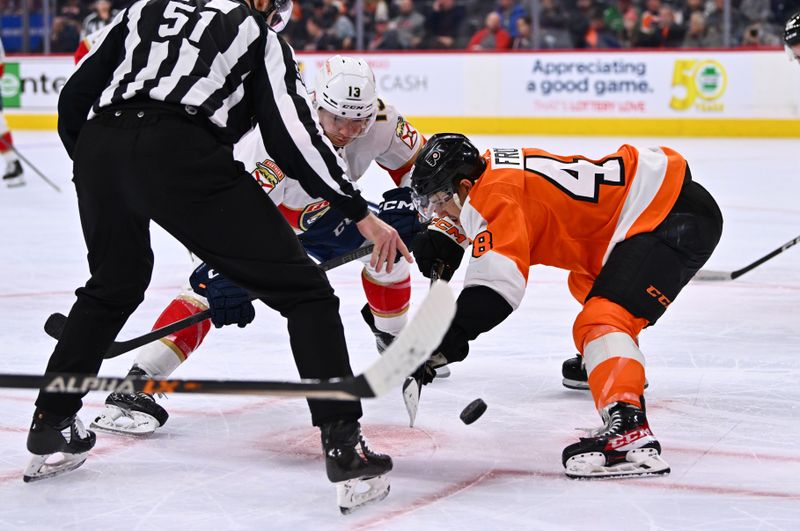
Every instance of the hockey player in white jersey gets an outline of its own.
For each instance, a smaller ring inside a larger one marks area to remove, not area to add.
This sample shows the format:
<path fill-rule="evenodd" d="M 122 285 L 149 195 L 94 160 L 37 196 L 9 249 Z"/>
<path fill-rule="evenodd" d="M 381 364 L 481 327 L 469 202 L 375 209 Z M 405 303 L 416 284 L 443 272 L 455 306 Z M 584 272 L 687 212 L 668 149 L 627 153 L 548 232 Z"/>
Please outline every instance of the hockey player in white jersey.
<path fill-rule="evenodd" d="M 336 55 L 325 62 L 316 78 L 314 99 L 324 133 L 338 149 L 348 168 L 348 174 L 353 181 L 361 178 L 373 160 L 387 171 L 397 186 L 386 192 L 378 210 L 378 216 L 395 227 L 407 243 L 422 228 L 410 197 L 410 170 L 425 139 L 397 110 L 377 97 L 373 72 L 365 61 Z M 354 223 L 342 216 L 325 201 L 308 195 L 296 180 L 287 178 L 264 150 L 258 130 L 247 135 L 235 147 L 235 157 L 246 165 L 294 229 L 308 253 L 321 262 L 359 248 L 364 242 Z M 167 377 L 200 345 L 213 323 L 217 326 L 235 323 L 242 327 L 254 319 L 254 311 L 246 293 L 219 276 L 210 281 L 207 268 L 202 264 L 191 276 L 192 289 L 184 290 L 168 305 L 153 326 L 159 328 L 207 309 L 212 296 L 221 301 L 211 321 L 207 320 L 140 348 L 130 373 L 137 376 Z M 406 323 L 410 297 L 410 273 L 408 263 L 403 260 L 398 261 L 391 270 L 376 271 L 366 256 L 361 276 L 367 302 L 361 313 L 375 335 L 378 351 L 384 350 Z M 168 413 L 151 396 L 143 393 L 133 395 L 113 393 L 106 399 L 106 410 L 91 424 L 95 429 L 132 435 L 148 435 L 167 421 Z"/>

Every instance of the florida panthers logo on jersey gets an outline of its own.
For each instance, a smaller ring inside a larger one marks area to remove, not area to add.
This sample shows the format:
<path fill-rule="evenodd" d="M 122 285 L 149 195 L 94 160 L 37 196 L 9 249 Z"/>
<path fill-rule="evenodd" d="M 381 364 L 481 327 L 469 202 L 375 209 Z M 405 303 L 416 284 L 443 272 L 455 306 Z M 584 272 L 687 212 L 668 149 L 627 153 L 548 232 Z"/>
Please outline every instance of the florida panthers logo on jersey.
<path fill-rule="evenodd" d="M 307 205 L 300 214 L 298 219 L 297 226 L 300 230 L 304 232 L 310 229 L 313 224 L 321 217 L 330 210 L 330 205 L 328 201 L 321 201 Z"/>
<path fill-rule="evenodd" d="M 418 133 L 402 116 L 398 116 L 395 132 L 396 135 L 409 149 L 413 149 L 417 143 Z"/>
<path fill-rule="evenodd" d="M 262 162 L 256 162 L 256 168 L 252 173 L 256 180 L 266 193 L 270 193 L 284 178 L 284 174 L 275 162 L 269 159 L 266 159 Z"/>

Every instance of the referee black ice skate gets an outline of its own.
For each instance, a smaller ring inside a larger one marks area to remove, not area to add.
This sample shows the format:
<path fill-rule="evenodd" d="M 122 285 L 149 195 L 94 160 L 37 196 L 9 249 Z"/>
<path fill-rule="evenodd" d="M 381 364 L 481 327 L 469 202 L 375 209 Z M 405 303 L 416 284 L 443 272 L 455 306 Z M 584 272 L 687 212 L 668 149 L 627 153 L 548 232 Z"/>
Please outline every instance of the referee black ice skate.
<path fill-rule="evenodd" d="M 74 163 L 73 172 L 91 277 L 80 289 L 46 372 L 97 374 L 103 354 L 140 302 L 150 281 L 153 260 L 148 227 L 152 219 L 215 270 L 256 296 L 287 318 L 291 346 L 301 378 L 327 379 L 352 375 L 338 308 L 340 304 L 323 272 L 310 260 L 277 208 L 233 156 L 232 145 L 257 122 L 266 148 L 286 174 L 301 181 L 308 193 L 321 197 L 353 219 L 364 236 L 375 243 L 373 262 L 391 269 L 397 252 L 412 260 L 396 231 L 368 211 L 367 204 L 345 174 L 345 166 L 330 143 L 322 134 L 289 45 L 268 25 L 285 22 L 292 10 L 291 0 L 141 0 L 120 12 L 65 84 L 59 98 L 58 134 Z M 28 447 L 39 464 L 51 450 L 84 455 L 95 438 L 71 420 L 81 407 L 83 394 L 39 393 L 35 418 L 46 418 L 52 427 L 75 426 L 68 444 L 42 444 L 51 430 L 30 429 Z M 362 413 L 360 402 L 308 400 L 315 427 L 337 422 L 357 423 Z M 55 475 L 76 466 L 25 471 L 27 476 Z M 73 449 L 75 438 L 86 442 Z"/>

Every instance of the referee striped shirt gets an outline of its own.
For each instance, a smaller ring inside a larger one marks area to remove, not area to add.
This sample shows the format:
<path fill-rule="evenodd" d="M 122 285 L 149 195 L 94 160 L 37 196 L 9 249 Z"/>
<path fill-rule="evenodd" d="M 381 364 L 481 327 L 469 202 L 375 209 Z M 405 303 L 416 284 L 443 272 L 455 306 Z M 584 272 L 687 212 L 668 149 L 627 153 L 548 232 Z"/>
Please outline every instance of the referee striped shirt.
<path fill-rule="evenodd" d="M 311 196 L 324 198 L 352 219 L 359 220 L 367 214 L 367 205 L 345 173 L 346 166 L 322 131 L 298 69 L 293 50 L 244 0 L 139 0 L 118 14 L 97 40 L 62 89 L 59 99 L 59 134 L 71 157 L 80 131 L 86 121 L 105 108 L 129 102 L 158 102 L 193 107 L 208 120 L 221 142 L 233 144 L 258 121 L 265 147 L 286 174 L 297 179 Z"/>

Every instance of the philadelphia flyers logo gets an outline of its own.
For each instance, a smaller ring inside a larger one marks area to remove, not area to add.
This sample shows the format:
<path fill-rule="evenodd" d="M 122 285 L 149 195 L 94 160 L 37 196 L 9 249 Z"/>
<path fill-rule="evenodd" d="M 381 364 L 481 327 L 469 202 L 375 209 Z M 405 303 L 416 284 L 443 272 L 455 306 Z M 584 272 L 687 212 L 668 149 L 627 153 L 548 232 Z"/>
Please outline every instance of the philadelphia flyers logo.
<path fill-rule="evenodd" d="M 442 155 L 441 151 L 435 150 L 427 156 L 425 162 L 431 167 L 435 167 Z"/>

